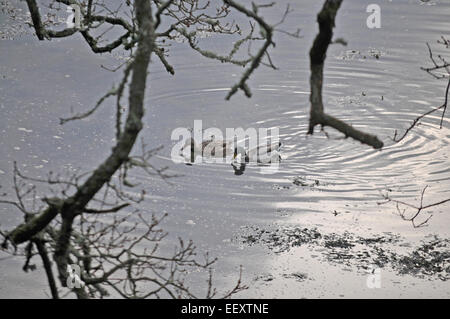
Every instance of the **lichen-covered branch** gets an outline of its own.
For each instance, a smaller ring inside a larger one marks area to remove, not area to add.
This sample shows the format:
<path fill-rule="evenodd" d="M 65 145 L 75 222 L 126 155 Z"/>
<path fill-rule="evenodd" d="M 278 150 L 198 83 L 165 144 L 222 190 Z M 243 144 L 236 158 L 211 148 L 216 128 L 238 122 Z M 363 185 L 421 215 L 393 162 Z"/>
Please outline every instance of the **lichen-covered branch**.
<path fill-rule="evenodd" d="M 27 219 L 26 222 L 18 226 L 12 231 L 8 233 L 4 242 L 3 247 L 7 246 L 8 241 L 15 245 L 23 243 L 29 240 L 34 236 L 41 231 L 60 213 L 63 206 L 63 201 L 57 198 L 47 199 L 48 207 L 44 211 L 38 214 Z"/>
<path fill-rule="evenodd" d="M 270 46 L 274 45 L 273 40 L 273 27 L 266 23 L 263 18 L 258 15 L 257 12 L 258 7 L 253 3 L 253 11 L 250 10 L 232 0 L 224 0 L 224 3 L 247 15 L 251 19 L 255 20 L 264 32 L 264 43 L 255 56 L 251 58 L 251 63 L 249 67 L 245 70 L 238 83 L 233 86 L 226 97 L 226 100 L 229 100 L 240 88 L 247 97 L 251 97 L 251 92 L 247 84 L 248 78 L 249 80 L 251 74 L 256 70 L 260 64 L 265 54 L 268 54 L 267 51 Z"/>
<path fill-rule="evenodd" d="M 16 245 L 32 239 L 37 233 L 41 231 L 59 214 L 62 218 L 62 222 L 57 239 L 54 258 L 57 264 L 61 285 L 66 286 L 68 255 L 68 251 L 74 218 L 85 210 L 86 206 L 96 194 L 111 178 L 116 171 L 128 160 L 129 154 L 142 127 L 143 107 L 143 102 L 147 76 L 147 70 L 155 39 L 150 4 L 145 0 L 135 0 L 137 22 L 139 29 L 140 38 L 134 60 L 131 67 L 132 72 L 129 97 L 129 111 L 124 130 L 116 144 L 111 154 L 91 175 L 80 187 L 74 195 L 64 200 L 56 199 L 48 200 L 49 206 L 41 213 L 28 219 L 25 223 L 17 227 L 7 235 L 7 240 Z"/>

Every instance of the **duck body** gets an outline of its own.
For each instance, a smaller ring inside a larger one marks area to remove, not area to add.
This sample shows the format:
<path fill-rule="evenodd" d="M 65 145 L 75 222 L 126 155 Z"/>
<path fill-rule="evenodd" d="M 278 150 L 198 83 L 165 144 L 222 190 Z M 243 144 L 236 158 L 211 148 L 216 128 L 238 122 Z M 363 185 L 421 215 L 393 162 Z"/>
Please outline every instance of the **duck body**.
<path fill-rule="evenodd" d="M 193 163 L 198 156 L 202 158 L 223 158 L 232 157 L 233 153 L 233 146 L 232 141 L 222 140 L 216 139 L 212 138 L 205 140 L 200 143 L 196 143 L 196 141 L 192 138 L 186 140 L 185 144 L 181 150 L 182 155 L 185 159 L 189 159 Z"/>
<path fill-rule="evenodd" d="M 216 139 L 212 137 L 199 143 L 198 143 L 192 138 L 187 139 L 181 150 L 181 155 L 190 162 L 195 162 L 198 157 L 208 160 L 209 159 L 224 159 L 228 162 L 253 163 L 266 164 L 280 161 L 281 159 L 279 152 L 281 146 L 281 142 L 276 142 L 266 145 L 260 145 L 250 149 L 246 149 L 238 144 L 236 146 L 233 140 Z"/>

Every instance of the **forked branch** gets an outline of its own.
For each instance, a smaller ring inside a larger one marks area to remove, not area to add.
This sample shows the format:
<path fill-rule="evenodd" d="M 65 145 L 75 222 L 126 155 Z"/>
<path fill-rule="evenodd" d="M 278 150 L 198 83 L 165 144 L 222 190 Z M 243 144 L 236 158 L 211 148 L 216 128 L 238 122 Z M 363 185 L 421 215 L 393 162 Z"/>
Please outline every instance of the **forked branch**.
<path fill-rule="evenodd" d="M 396 204 L 397 213 L 403 220 L 411 222 L 414 228 L 424 227 L 432 217 L 434 215 L 430 215 L 421 221 L 419 223 L 417 220 L 421 214 L 421 213 L 430 208 L 434 207 L 450 202 L 450 198 L 437 202 L 430 204 L 424 205 L 424 198 L 425 192 L 429 186 L 423 188 L 421 193 L 419 205 L 410 204 L 404 201 L 392 199 L 388 193 L 383 194 L 384 202 L 378 203 L 380 205 L 392 202 Z M 408 213 L 407 208 L 412 209 L 412 213 L 406 214 Z"/>
<path fill-rule="evenodd" d="M 346 137 L 350 137 L 376 149 L 381 149 L 384 144 L 377 136 L 363 132 L 332 116 L 325 113 L 322 98 L 323 74 L 324 65 L 327 50 L 332 40 L 336 14 L 341 5 L 342 0 L 326 0 L 321 11 L 319 12 L 317 20 L 319 24 L 319 33 L 316 37 L 310 52 L 310 63 L 311 73 L 310 80 L 311 92 L 310 99 L 311 105 L 309 127 L 308 134 L 313 134 L 315 125 L 330 126 L 343 133 Z"/>
<path fill-rule="evenodd" d="M 410 131 L 420 124 L 420 121 L 427 116 L 436 112 L 437 111 L 442 110 L 442 113 L 440 123 L 440 129 L 442 129 L 448 103 L 450 87 L 450 63 L 441 55 L 435 56 L 432 51 L 431 47 L 427 42 L 427 46 L 429 54 L 429 58 L 433 65 L 434 66 L 428 67 L 421 67 L 422 70 L 426 72 L 432 76 L 436 79 L 443 79 L 448 78 L 447 86 L 446 86 L 443 104 L 428 111 L 418 116 L 405 131 L 402 135 L 398 135 L 397 129 L 394 133 L 392 140 L 397 143 L 403 140 L 407 136 Z M 441 37 L 442 40 L 436 41 L 440 44 L 444 46 L 448 49 L 450 42 L 447 38 Z"/>

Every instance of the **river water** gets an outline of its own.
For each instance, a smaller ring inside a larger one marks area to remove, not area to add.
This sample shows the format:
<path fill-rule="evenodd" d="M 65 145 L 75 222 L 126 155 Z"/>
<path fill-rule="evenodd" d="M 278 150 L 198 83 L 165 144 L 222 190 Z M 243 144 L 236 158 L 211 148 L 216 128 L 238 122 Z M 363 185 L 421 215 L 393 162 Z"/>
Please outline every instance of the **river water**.
<path fill-rule="evenodd" d="M 292 12 L 281 27 L 290 32 L 300 27 L 302 38 L 296 39 L 277 32 L 272 58 L 279 71 L 261 67 L 253 74 L 249 83 L 254 96 L 249 100 L 240 92 L 229 101 L 224 100 L 228 90 L 239 78 L 242 68 L 207 60 L 180 43 L 172 45 L 169 59 L 177 73 L 173 78 L 156 61 L 151 65 L 146 104 L 145 128 L 141 134 L 147 144 L 165 147 L 154 161 L 157 166 L 169 165 L 172 172 L 183 175 L 167 183 L 156 177 L 133 175 L 147 190 L 146 211 L 169 214 L 163 225 L 172 238 L 180 237 L 193 239 L 199 250 L 220 258 L 215 268 L 216 284 L 220 287 L 230 287 L 241 264 L 244 269 L 244 281 L 251 287 L 238 296 L 245 297 L 305 298 L 316 297 L 450 297 L 448 281 L 430 280 L 383 270 L 383 289 L 368 289 L 365 274 L 321 259 L 319 251 L 298 248 L 282 254 L 273 253 L 262 245 L 247 246 L 236 240 L 244 226 L 266 227 L 291 226 L 317 228 L 326 233 L 381 234 L 397 234 L 410 243 L 417 243 L 430 233 L 449 238 L 450 211 L 448 203 L 425 212 L 434 214 L 427 227 L 416 229 L 396 215 L 394 204 L 378 205 L 387 189 L 392 197 L 413 203 L 419 200 L 421 190 L 428 185 L 425 201 L 431 203 L 448 198 L 450 194 L 449 144 L 450 128 L 448 116 L 439 130 L 440 112 L 428 117 L 401 142 L 395 145 L 390 139 L 396 129 L 403 132 L 415 117 L 442 103 L 446 83 L 432 78 L 419 68 L 430 64 L 426 42 L 438 51 L 437 41 L 441 35 L 449 36 L 450 1 L 438 0 L 423 3 L 419 0 L 378 1 L 346 0 L 338 14 L 334 36 L 348 40 L 348 46 L 331 45 L 325 67 L 324 104 L 327 112 L 381 138 L 386 143 L 382 151 L 372 149 L 328 129 L 329 137 L 318 131 L 312 136 L 306 136 L 309 106 L 309 65 L 308 52 L 317 30 L 315 19 L 323 1 L 291 1 Z M 72 110 L 80 111 L 88 108 L 121 77 L 103 69 L 99 65 L 111 66 L 118 63 L 118 58 L 107 56 L 93 56 L 78 35 L 69 39 L 40 42 L 25 32 L 19 33 L 11 39 L 0 40 L 0 121 L 1 135 L 0 182 L 6 188 L 10 185 L 13 160 L 29 175 L 44 176 L 50 170 L 56 171 L 93 168 L 108 153 L 114 136 L 113 109 L 103 108 L 89 120 L 59 126 L 58 121 Z M 184 165 L 172 163 L 170 156 L 172 146 L 171 133 L 177 127 L 192 127 L 195 120 L 203 120 L 203 128 L 279 128 L 282 161 L 277 173 L 261 174 L 260 167 L 250 164 L 242 175 L 235 175 L 229 164 Z M 45 297 L 45 282 L 37 272 L 22 273 L 20 258 L 6 258 L 0 264 L 0 297 Z M 366 7 L 376 1 L 381 7 L 381 29 L 368 29 Z M 22 219 L 9 208 L 1 207 L 1 227 L 11 227 Z M 274 9 L 265 11 L 269 21 L 276 22 L 288 1 L 279 1 Z M 218 51 L 230 48 L 230 43 L 207 38 L 203 44 Z M 308 280 L 300 282 L 283 275 L 295 272 L 308 273 Z M 10 28 L 6 16 L 0 15 L 1 28 Z"/>

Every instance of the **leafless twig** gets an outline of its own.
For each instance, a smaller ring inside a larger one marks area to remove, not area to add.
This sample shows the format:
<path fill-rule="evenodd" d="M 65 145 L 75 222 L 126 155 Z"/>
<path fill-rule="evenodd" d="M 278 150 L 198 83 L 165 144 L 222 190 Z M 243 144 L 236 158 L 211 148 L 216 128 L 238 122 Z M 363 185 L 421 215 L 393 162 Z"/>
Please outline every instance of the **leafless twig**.
<path fill-rule="evenodd" d="M 424 199 L 425 191 L 427 190 L 428 186 L 424 187 L 421 193 L 419 205 L 411 204 L 404 201 L 392 199 L 388 193 L 382 195 L 385 201 L 378 203 L 380 205 L 392 202 L 396 204 L 397 213 L 403 220 L 411 222 L 414 228 L 417 228 L 426 226 L 428 222 L 432 217 L 434 215 L 430 215 L 420 222 L 417 222 L 417 220 L 420 215 L 424 210 L 450 202 L 450 198 L 448 199 L 437 202 L 430 204 L 424 205 Z M 407 207 L 413 210 L 412 214 L 407 215 Z M 402 206 L 405 207 L 402 210 Z"/>

